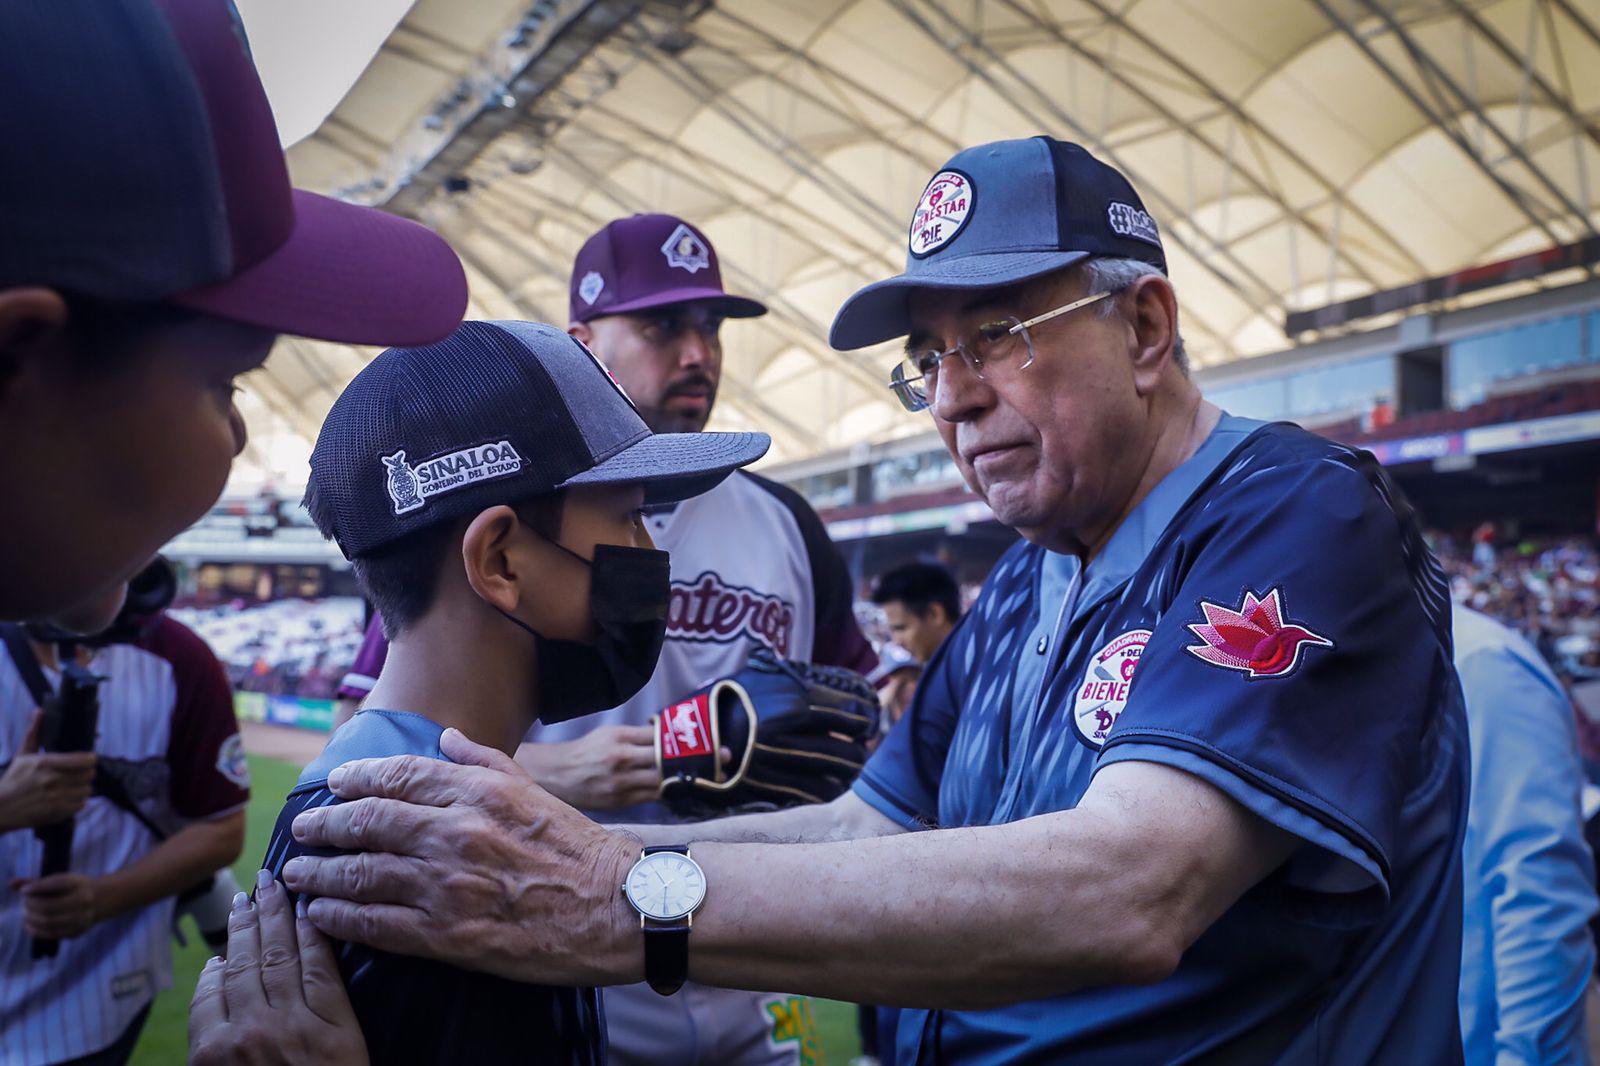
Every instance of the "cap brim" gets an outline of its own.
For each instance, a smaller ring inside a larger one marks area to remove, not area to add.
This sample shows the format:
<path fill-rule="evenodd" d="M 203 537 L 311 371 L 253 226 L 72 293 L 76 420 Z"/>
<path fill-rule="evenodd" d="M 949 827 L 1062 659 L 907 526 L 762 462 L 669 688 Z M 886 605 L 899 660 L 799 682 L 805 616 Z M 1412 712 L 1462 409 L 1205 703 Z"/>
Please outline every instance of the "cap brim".
<path fill-rule="evenodd" d="M 180 306 L 288 334 L 346 343 L 409 347 L 434 343 L 451 334 L 466 312 L 467 288 L 463 267 L 452 248 L 433 231 L 407 219 L 300 190 L 294 190 L 295 226 L 288 240 L 267 258 L 223 282 L 170 297 Z"/>
<path fill-rule="evenodd" d="M 617 304 L 603 307 L 586 316 L 584 320 L 611 315 L 629 313 L 681 303 L 694 302 L 714 305 L 726 318 L 747 318 L 763 316 L 768 313 L 767 307 L 758 301 L 749 298 L 730 295 L 719 289 L 706 287 L 685 287 L 656 292 Z"/>
<path fill-rule="evenodd" d="M 868 285 L 848 298 L 837 313 L 830 330 L 829 343 L 835 350 L 846 351 L 866 347 L 906 335 L 910 330 L 908 303 L 910 294 L 917 290 L 964 290 L 994 288 L 1014 284 L 1073 265 L 1089 257 L 1091 253 L 1079 251 L 977 253 L 939 262 L 938 266 L 914 275 L 905 274 Z"/>
<path fill-rule="evenodd" d="M 759 432 L 716 432 L 702 433 L 651 434 L 594 467 L 566 480 L 560 486 L 642 483 L 645 488 L 645 503 L 650 505 L 669 504 L 697 496 L 715 487 L 735 470 L 762 457 L 770 447 L 771 437 Z"/>

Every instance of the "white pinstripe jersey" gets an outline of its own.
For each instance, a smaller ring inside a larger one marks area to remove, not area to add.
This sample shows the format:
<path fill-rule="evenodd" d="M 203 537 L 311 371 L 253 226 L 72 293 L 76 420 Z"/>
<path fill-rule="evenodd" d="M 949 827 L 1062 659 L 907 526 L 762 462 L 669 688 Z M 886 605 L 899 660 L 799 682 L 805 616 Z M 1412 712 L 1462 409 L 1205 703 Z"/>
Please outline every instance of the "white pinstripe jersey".
<path fill-rule="evenodd" d="M 117 775 L 141 810 L 162 828 L 175 830 L 189 820 L 226 815 L 248 801 L 248 780 L 225 676 L 202 642 L 178 623 L 162 618 L 139 645 L 114 645 L 97 651 L 89 669 L 110 679 L 101 688 L 96 751 L 105 767 Z M 172 984 L 169 933 L 172 899 L 98 924 L 81 936 L 63 941 L 55 958 L 32 960 L 19 894 L 10 888 L 11 879 L 38 877 L 42 848 L 31 829 L 0 834 L 0 1066 L 34 1066 L 82 1056 L 110 1045 L 157 993 Z M 129 813 L 95 795 L 77 816 L 71 859 L 71 871 L 96 877 L 125 867 L 155 847 L 156 836 Z M 0 764 L 9 764 L 22 741 L 35 702 L 9 657 L 0 652 Z M 45 670 L 53 688 L 59 675 Z"/>

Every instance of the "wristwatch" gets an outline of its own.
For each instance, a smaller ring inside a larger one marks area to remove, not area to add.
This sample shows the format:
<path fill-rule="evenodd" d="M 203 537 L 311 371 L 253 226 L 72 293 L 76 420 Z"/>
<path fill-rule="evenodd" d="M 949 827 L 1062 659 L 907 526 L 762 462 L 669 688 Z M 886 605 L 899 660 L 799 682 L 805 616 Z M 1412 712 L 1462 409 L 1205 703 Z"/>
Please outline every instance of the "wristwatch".
<path fill-rule="evenodd" d="M 660 995 L 671 995 L 678 991 L 686 980 L 688 967 L 688 940 L 693 914 L 705 899 L 706 885 L 703 871 L 690 856 L 689 847 L 681 845 L 645 846 L 641 857 L 630 870 L 622 887 L 623 894 L 639 914 L 645 941 L 645 966 L 647 983 Z"/>

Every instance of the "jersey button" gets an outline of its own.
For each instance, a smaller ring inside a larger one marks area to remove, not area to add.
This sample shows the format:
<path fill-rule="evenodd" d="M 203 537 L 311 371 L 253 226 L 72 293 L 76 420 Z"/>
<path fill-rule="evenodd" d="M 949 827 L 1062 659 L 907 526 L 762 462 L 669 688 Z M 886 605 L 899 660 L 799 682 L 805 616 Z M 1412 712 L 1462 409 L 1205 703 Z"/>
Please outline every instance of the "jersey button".
<path fill-rule="evenodd" d="M 1036 653 L 1042 655 L 1046 652 L 1048 645 L 1048 635 L 1041 635 L 1038 640 L 1036 647 Z"/>

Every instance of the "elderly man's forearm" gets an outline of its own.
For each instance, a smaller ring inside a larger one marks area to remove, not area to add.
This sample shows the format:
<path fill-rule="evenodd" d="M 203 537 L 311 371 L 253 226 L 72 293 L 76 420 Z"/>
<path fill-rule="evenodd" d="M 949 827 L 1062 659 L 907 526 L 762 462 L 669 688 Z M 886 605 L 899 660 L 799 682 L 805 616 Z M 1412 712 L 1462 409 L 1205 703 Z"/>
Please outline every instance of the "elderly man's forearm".
<path fill-rule="evenodd" d="M 615 826 L 615 830 L 634 836 L 646 845 L 695 844 L 709 842 L 789 844 L 852 840 L 901 833 L 904 829 L 871 807 L 850 791 L 826 804 L 798 806 L 777 811 L 741 815 L 699 823 L 632 824 Z"/>
<path fill-rule="evenodd" d="M 707 984 L 746 988 L 779 988 L 840 999 L 929 1008 L 979 1008 L 1026 1000 L 1090 985 L 1155 981 L 1170 973 L 1183 946 L 1179 929 L 1165 927 L 1164 909 L 1138 881 L 1140 863 L 1124 862 L 1121 848 L 1089 831 L 1088 819 L 1066 814 L 1052 830 L 1037 819 L 1005 826 L 941 831 L 831 844 L 771 845 L 706 844 L 694 850 L 705 869 L 710 890 L 691 937 L 690 977 Z M 1094 921 L 1061 921 L 1063 914 L 1095 915 Z"/>

